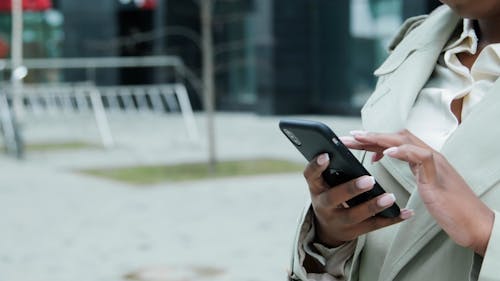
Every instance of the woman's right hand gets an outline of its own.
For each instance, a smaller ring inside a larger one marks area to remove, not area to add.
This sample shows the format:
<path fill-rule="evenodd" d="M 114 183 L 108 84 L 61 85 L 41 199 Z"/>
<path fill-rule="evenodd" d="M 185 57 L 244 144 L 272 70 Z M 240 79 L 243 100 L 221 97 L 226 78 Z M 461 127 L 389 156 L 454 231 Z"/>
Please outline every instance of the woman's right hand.
<path fill-rule="evenodd" d="M 321 173 L 328 167 L 329 158 L 327 153 L 320 155 L 310 162 L 304 171 L 304 175 L 308 184 L 311 196 L 313 209 L 316 219 L 316 239 L 321 243 L 329 247 L 337 247 L 348 241 L 354 240 L 359 236 L 368 232 L 400 222 L 409 218 L 413 215 L 413 211 L 405 209 L 401 210 L 400 216 L 393 218 L 385 218 L 380 216 L 376 216 L 376 214 L 389 207 L 395 202 L 394 194 L 386 193 L 356 206 L 348 208 L 344 207 L 346 201 L 373 188 L 375 182 L 373 177 L 369 176 L 363 176 L 340 185 L 331 188 L 324 180 Z"/>

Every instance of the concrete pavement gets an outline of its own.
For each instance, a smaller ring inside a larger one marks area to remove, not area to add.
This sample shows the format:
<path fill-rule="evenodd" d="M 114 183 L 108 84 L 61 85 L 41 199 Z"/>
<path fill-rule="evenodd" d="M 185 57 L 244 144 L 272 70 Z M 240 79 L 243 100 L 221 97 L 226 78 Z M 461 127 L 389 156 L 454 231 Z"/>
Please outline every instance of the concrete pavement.
<path fill-rule="evenodd" d="M 69 151 L 30 152 L 23 162 L 0 156 L 0 210 L 3 215 L 1 221 L 0 280 L 13 281 L 94 281 L 124 280 L 126 276 L 146 280 L 222 280 L 255 281 L 284 280 L 297 218 L 308 195 L 302 175 L 297 173 L 158 184 L 149 186 L 134 186 L 79 174 L 76 169 L 166 163 L 204 161 L 207 156 L 203 114 L 195 117 L 203 135 L 198 142 L 187 141 L 181 118 L 175 115 L 136 114 L 132 115 L 113 114 L 108 117 L 117 145 L 109 150 L 95 148 Z M 269 157 L 306 163 L 279 131 L 277 124 L 280 117 L 261 117 L 250 114 L 220 113 L 216 118 L 218 155 L 220 159 L 245 159 Z M 99 143 L 99 137 L 91 116 L 28 117 L 23 126 L 27 142 L 78 140 Z M 307 116 L 303 118 L 325 121 L 341 135 L 361 126 L 358 118 Z"/>

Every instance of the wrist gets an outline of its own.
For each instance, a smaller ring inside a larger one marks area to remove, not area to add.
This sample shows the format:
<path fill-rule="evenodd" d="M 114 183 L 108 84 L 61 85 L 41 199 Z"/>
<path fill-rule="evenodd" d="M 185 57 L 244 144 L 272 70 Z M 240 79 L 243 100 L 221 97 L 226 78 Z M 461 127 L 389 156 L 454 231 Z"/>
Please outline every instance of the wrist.
<path fill-rule="evenodd" d="M 314 243 L 318 243 L 328 248 L 335 248 L 340 246 L 347 242 L 347 241 L 338 240 L 336 239 L 332 239 L 329 234 L 324 231 L 326 227 L 327 226 L 322 226 L 320 222 L 316 219 L 315 228 L 315 236 L 313 240 Z"/>
<path fill-rule="evenodd" d="M 493 227 L 495 217 L 495 213 L 490 209 L 487 206 L 483 216 L 482 215 L 483 220 L 479 220 L 479 225 L 472 229 L 476 230 L 473 241 L 474 241 L 471 248 L 474 252 L 483 257 L 485 255 Z"/>
<path fill-rule="evenodd" d="M 336 248 L 346 243 L 346 241 L 327 239 L 326 239 L 322 237 L 317 233 L 317 234 L 314 240 L 315 243 L 318 243 L 328 248 Z"/>

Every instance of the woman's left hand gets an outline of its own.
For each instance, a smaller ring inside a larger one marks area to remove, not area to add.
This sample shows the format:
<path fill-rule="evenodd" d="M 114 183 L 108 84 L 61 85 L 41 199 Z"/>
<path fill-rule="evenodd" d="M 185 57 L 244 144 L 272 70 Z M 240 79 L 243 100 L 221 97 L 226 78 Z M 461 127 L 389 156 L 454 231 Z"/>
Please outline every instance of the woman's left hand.
<path fill-rule="evenodd" d="M 351 149 L 360 149 L 374 152 L 372 160 L 377 161 L 385 155 L 394 158 L 407 162 L 416 178 L 419 193 L 425 205 L 429 212 L 448 235 L 459 245 L 473 249 L 477 254 L 484 256 L 492 230 L 494 219 L 494 212 L 477 197 L 465 181 L 444 157 L 408 131 L 405 130 L 394 134 L 370 133 L 358 131 L 352 133 L 353 137 L 341 137 L 342 141 Z"/>

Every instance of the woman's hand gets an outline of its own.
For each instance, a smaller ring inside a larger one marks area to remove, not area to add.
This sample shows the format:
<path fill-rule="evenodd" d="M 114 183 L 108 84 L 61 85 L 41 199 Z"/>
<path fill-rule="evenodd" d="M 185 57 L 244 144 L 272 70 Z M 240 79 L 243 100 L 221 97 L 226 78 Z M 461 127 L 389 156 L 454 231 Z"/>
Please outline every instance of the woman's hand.
<path fill-rule="evenodd" d="M 323 179 L 322 173 L 328 166 L 329 159 L 327 154 L 322 154 L 308 164 L 304 172 L 304 176 L 308 183 L 312 200 L 312 204 L 316 219 L 316 228 L 317 238 L 321 243 L 331 247 L 339 246 L 345 242 L 353 240 L 362 234 L 387 226 L 400 222 L 411 217 L 413 212 L 409 210 L 402 210 L 400 216 L 395 218 L 386 218 L 374 215 L 391 206 L 395 201 L 394 195 L 386 193 L 356 206 L 349 208 L 344 208 L 342 204 L 352 198 L 373 188 L 375 182 L 372 176 L 364 176 L 332 188 L 329 187 Z"/>
<path fill-rule="evenodd" d="M 377 161 L 385 155 L 407 162 L 416 178 L 419 194 L 429 212 L 448 235 L 459 245 L 470 248 L 480 255 L 484 256 L 494 222 L 494 213 L 474 193 L 465 181 L 443 156 L 406 130 L 395 134 L 384 134 L 360 132 L 352 132 L 353 138 L 342 138 L 343 142 L 350 148 L 367 150 L 375 153 L 372 160 Z"/>

